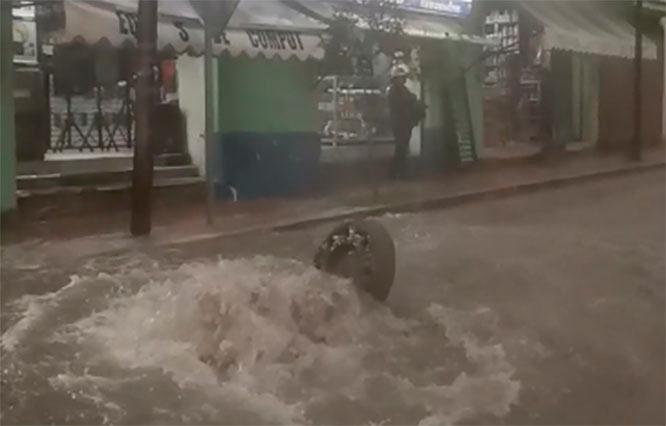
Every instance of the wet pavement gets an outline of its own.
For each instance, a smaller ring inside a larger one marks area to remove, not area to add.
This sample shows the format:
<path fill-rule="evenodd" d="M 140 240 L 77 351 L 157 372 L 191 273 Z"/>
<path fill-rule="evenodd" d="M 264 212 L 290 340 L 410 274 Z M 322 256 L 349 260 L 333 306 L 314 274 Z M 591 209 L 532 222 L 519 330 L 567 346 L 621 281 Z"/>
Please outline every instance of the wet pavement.
<path fill-rule="evenodd" d="M 312 191 L 291 197 L 223 202 L 216 205 L 214 211 L 214 226 L 209 226 L 206 221 L 204 193 L 191 188 L 183 190 L 161 188 L 154 193 L 152 217 L 153 227 L 151 238 L 152 243 L 166 243 L 176 240 L 205 238 L 212 234 L 226 234 L 240 231 L 270 227 L 364 211 L 373 208 L 426 202 L 433 199 L 452 198 L 465 194 L 491 192 L 500 188 L 510 188 L 531 183 L 548 182 L 586 175 L 664 165 L 665 154 L 663 146 L 646 149 L 641 162 L 628 162 L 624 153 L 599 154 L 595 151 L 587 151 L 550 159 L 489 160 L 440 173 L 414 170 L 414 174 L 404 180 L 389 180 L 386 172 L 388 165 L 381 162 L 368 164 L 362 163 L 321 171 L 321 176 L 313 181 Z M 136 247 L 136 241 L 128 235 L 128 225 L 130 218 L 128 193 L 95 191 L 71 195 L 62 194 L 52 197 L 30 197 L 21 201 L 12 221 L 2 223 L 2 245 L 39 240 L 49 241 L 78 239 L 84 242 L 75 251 L 93 253 L 118 248 L 130 250 Z M 96 240 L 94 245 L 87 244 L 85 238 Z M 320 180 L 328 182 L 315 185 Z"/>
<path fill-rule="evenodd" d="M 57 250 L 57 246 L 13 245 L 2 250 L 2 424 L 269 424 L 282 423 L 349 424 L 663 424 L 665 395 L 664 260 L 665 217 L 664 172 L 660 170 L 437 211 L 381 217 L 396 241 L 398 263 L 395 287 L 385 307 L 356 293 L 345 281 L 322 274 L 310 266 L 315 248 L 332 225 L 290 232 L 246 235 L 215 242 L 183 244 L 176 249 L 138 249 L 115 256 L 87 257 Z M 215 362 L 204 363 L 199 359 L 212 354 Z"/>

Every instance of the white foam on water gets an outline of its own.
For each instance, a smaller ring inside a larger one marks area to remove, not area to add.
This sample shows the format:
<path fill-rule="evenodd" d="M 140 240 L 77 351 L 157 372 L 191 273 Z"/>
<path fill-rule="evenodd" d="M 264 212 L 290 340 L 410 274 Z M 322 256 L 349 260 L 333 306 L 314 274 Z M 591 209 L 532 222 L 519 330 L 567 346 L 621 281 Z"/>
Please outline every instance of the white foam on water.
<path fill-rule="evenodd" d="M 11 310 L 21 312 L 21 317 L 8 328 L 0 338 L 0 348 L 6 351 L 11 351 L 15 350 L 17 346 L 30 332 L 36 324 L 43 320 L 49 309 L 53 309 L 56 305 L 56 295 L 64 293 L 79 284 L 81 280 L 78 276 L 72 276 L 69 283 L 61 288 L 57 293 L 49 293 L 41 295 L 26 295 L 13 302 L 10 306 Z"/>
<path fill-rule="evenodd" d="M 69 285 L 52 294 L 25 297 L 17 303 L 24 308 L 23 317 L 2 335 L 2 348 L 10 353 L 29 343 L 48 322 L 50 343 L 72 347 L 68 359 L 61 359 L 60 371 L 49 376 L 49 385 L 58 392 L 70 392 L 93 403 L 103 414 L 104 422 L 123 423 L 133 410 L 130 404 L 151 405 L 157 420 L 167 415 L 183 423 L 400 423 L 449 424 L 483 415 L 503 416 L 517 400 L 520 386 L 500 344 L 484 343 L 471 332 L 475 322 L 487 320 L 488 312 L 467 313 L 433 305 L 420 318 L 397 318 L 389 309 L 359 295 L 349 283 L 295 261 L 264 256 L 247 259 L 185 264 L 174 270 L 161 270 L 157 264 L 145 270 L 130 267 L 116 274 L 83 279 L 74 277 Z M 128 403 L 117 395 L 141 388 L 141 400 Z M 100 309 L 70 314 L 76 304 L 93 304 Z M 63 321 L 59 308 L 71 312 Z M 171 382 L 177 389 L 168 390 Z"/>
<path fill-rule="evenodd" d="M 104 414 L 102 417 L 102 424 L 111 424 L 120 422 L 125 414 L 125 410 L 116 403 L 108 400 L 100 389 L 113 389 L 121 386 L 123 381 L 119 381 L 99 376 L 96 376 L 85 373 L 81 375 L 61 374 L 49 378 L 49 383 L 55 389 L 67 392 L 72 400 L 81 399 L 87 399 L 95 405 L 104 409 Z"/>

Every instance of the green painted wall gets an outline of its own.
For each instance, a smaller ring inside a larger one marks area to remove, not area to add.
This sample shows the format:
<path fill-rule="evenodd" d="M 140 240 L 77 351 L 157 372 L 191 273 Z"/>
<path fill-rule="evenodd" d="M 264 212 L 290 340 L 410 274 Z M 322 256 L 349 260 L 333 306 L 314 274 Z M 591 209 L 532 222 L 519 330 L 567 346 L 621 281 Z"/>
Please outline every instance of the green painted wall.
<path fill-rule="evenodd" d="M 479 153 L 482 145 L 483 137 L 483 101 L 482 64 L 479 59 L 483 53 L 482 46 L 470 43 L 450 42 L 447 46 L 448 57 L 457 79 L 464 79 L 464 83 L 467 95 L 474 142 L 477 154 Z"/>
<path fill-rule="evenodd" d="M 598 58 L 594 55 L 572 54 L 572 100 L 572 140 L 596 143 L 598 136 L 598 119 L 600 78 Z"/>
<path fill-rule="evenodd" d="M 423 89 L 424 101 L 427 106 L 426 116 L 423 122 L 422 155 L 423 164 L 427 167 L 435 170 L 443 168 L 448 162 L 454 162 L 454 154 L 450 148 L 454 142 L 451 134 L 447 134 L 447 116 L 446 93 L 447 79 L 453 72 L 448 56 L 442 46 L 438 44 L 430 44 L 421 48 L 421 59 L 422 65 L 421 74 Z"/>
<path fill-rule="evenodd" d="M 582 140 L 588 142 L 597 143 L 599 126 L 599 105 L 600 83 L 600 74 L 598 58 L 590 55 L 585 55 L 582 59 L 582 75 L 581 79 L 582 93 Z"/>
<path fill-rule="evenodd" d="M 318 131 L 317 125 L 318 115 L 315 86 L 316 74 L 316 65 L 311 61 L 304 62 L 294 59 L 286 61 L 279 59 L 270 60 L 241 56 L 236 58 L 224 57 L 218 61 L 218 105 L 219 131 L 224 133 L 239 132 L 277 133 Z"/>
<path fill-rule="evenodd" d="M 474 141 L 478 154 L 483 140 L 483 90 L 481 74 L 481 64 L 477 59 L 482 53 L 482 47 L 467 43 L 447 42 L 429 43 L 422 48 L 422 75 L 424 86 L 424 95 L 425 101 L 428 106 L 427 115 L 424 121 L 424 156 L 429 157 L 424 160 L 436 166 L 448 163 L 455 156 L 456 148 L 449 146 L 456 143 L 451 121 L 450 113 L 446 105 L 446 97 L 450 92 L 450 88 L 456 85 L 464 85 L 469 105 Z"/>
<path fill-rule="evenodd" d="M 0 211 L 4 212 L 16 207 L 15 192 L 15 148 L 14 127 L 13 82 L 12 9 L 11 11 L 12 2 L 6 1 L 0 1 L 0 127 Z"/>
<path fill-rule="evenodd" d="M 553 88 L 552 109 L 553 107 L 553 140 L 556 145 L 562 146 L 574 139 L 573 100 L 573 68 L 574 68 L 572 55 L 568 52 L 556 50 L 551 53 L 551 77 Z"/>
<path fill-rule="evenodd" d="M 572 82 L 571 91 L 572 89 L 571 108 L 572 117 L 571 126 L 571 135 L 573 140 L 580 140 L 582 137 L 582 73 L 583 65 L 581 56 L 576 54 L 572 54 L 572 69 L 571 84 Z"/>
<path fill-rule="evenodd" d="M 477 45 L 468 45 L 465 50 L 463 67 L 467 68 L 465 75 L 465 81 L 471 118 L 474 141 L 477 155 L 481 152 L 484 135 L 484 117 L 483 113 L 484 109 L 484 96 L 482 72 L 483 73 L 481 62 L 478 59 L 483 53 L 482 47 Z"/>

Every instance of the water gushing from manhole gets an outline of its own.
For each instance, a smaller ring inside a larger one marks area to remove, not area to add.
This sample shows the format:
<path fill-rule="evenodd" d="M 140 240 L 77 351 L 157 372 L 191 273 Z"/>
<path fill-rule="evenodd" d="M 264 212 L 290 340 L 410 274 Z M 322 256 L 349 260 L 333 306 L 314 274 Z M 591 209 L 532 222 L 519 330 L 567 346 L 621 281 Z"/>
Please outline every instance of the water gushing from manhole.
<path fill-rule="evenodd" d="M 357 293 L 349 283 L 296 261 L 266 257 L 188 264 L 169 270 L 156 265 L 86 278 L 73 277 L 70 283 L 56 292 L 40 296 L 24 296 L 12 306 L 18 317 L 2 336 L 3 367 L 3 421 L 10 424 L 31 422 L 252 424 L 265 423 L 369 424 L 374 423 L 450 423 L 485 415 L 503 416 L 517 398 L 519 385 L 500 345 L 485 344 L 469 332 L 469 323 L 483 318 L 435 305 L 414 319 L 397 318 L 389 309 Z"/>

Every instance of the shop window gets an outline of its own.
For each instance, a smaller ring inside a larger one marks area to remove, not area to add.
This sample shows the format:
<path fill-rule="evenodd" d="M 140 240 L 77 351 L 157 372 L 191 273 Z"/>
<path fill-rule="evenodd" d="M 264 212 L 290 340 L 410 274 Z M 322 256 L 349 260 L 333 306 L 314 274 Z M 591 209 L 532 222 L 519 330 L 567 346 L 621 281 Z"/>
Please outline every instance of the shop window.
<path fill-rule="evenodd" d="M 330 76 L 323 79 L 320 85 L 318 107 L 320 119 L 320 129 L 323 143 L 328 144 L 361 143 L 369 141 L 391 140 L 392 136 L 387 102 L 383 89 L 384 85 L 380 79 L 376 77 L 348 76 Z"/>

